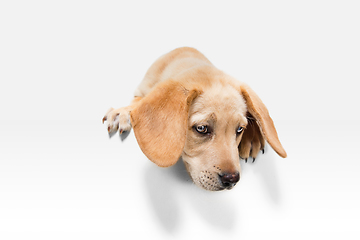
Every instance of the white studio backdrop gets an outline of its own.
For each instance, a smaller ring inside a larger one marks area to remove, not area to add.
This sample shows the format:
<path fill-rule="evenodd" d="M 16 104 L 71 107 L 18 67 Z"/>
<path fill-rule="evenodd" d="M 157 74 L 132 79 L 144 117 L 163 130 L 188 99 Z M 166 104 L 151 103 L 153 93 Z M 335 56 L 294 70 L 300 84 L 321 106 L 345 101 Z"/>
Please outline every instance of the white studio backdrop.
<path fill-rule="evenodd" d="M 360 2 L 354 1 L 196 1 L 1 1 L 0 9 L 0 239 L 123 239 L 142 238 L 153 236 L 157 239 L 180 239 L 196 237 L 215 239 L 221 237 L 253 239 L 275 236 L 279 239 L 311 239 L 335 236 L 356 240 L 359 236 L 359 190 L 360 178 L 356 172 L 359 167 L 358 144 L 360 122 L 358 84 L 360 77 Z M 154 166 L 141 152 L 132 133 L 123 142 L 117 135 L 109 140 L 105 126 L 100 123 L 107 108 L 124 106 L 131 102 L 133 93 L 148 68 L 160 55 L 182 46 L 194 47 L 206 55 L 215 66 L 251 86 L 267 106 L 289 157 L 281 160 L 270 148 L 253 164 L 242 164 L 243 176 L 237 187 L 230 191 L 216 193 L 206 192 L 193 185 L 180 162 L 172 168 L 164 169 Z"/>

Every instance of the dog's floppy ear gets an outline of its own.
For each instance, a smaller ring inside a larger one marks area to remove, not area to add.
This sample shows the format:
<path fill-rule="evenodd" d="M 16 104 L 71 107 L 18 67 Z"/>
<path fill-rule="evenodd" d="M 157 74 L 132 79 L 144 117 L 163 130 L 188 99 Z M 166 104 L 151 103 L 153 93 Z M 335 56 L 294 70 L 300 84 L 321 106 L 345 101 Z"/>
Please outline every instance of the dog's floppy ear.
<path fill-rule="evenodd" d="M 147 95 L 143 98 L 131 112 L 131 121 L 135 136 L 141 149 L 146 156 L 157 165 L 163 167 L 167 167 L 175 164 L 181 155 L 185 144 L 188 119 L 188 113 L 190 105 L 193 100 L 200 92 L 196 90 L 188 90 L 176 81 L 169 80 L 159 84 Z"/>
<path fill-rule="evenodd" d="M 278 155 L 284 158 L 287 156 L 286 152 L 281 144 L 279 139 L 273 122 L 265 105 L 253 90 L 245 84 L 241 86 L 241 93 L 246 103 L 248 111 L 255 119 L 259 127 L 262 134 L 265 138 L 269 144 L 275 151 Z"/>

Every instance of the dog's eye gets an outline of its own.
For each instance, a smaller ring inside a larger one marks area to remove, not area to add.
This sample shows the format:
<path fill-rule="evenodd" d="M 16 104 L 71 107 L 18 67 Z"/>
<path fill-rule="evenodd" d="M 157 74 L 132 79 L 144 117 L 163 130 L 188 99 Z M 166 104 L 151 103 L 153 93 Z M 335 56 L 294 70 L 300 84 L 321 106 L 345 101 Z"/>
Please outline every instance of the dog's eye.
<path fill-rule="evenodd" d="M 238 127 L 237 132 L 236 130 L 237 134 L 239 134 L 243 131 L 243 127 L 239 126 L 241 127 Z"/>
<path fill-rule="evenodd" d="M 200 126 L 196 126 L 195 128 L 197 132 L 203 134 L 208 133 L 208 127 L 204 125 L 198 125 Z"/>

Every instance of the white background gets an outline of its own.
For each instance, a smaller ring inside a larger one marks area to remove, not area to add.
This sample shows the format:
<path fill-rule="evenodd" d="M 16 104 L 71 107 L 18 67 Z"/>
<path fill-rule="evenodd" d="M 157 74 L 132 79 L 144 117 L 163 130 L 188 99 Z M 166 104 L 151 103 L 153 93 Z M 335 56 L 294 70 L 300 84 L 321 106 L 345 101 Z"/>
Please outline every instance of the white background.
<path fill-rule="evenodd" d="M 360 5 L 358 1 L 319 1 L 183 1 L 1 1 L 0 9 L 0 239 L 178 239 L 220 239 L 262 239 L 273 237 L 280 239 L 323 239 L 327 238 L 360 239 L 360 206 L 359 146 L 360 122 L 358 84 L 360 77 Z M 221 192 L 207 192 L 193 185 L 181 163 L 166 169 L 159 168 L 146 159 L 139 148 L 132 132 L 123 142 L 117 135 L 110 139 L 101 119 L 108 108 L 125 106 L 130 102 L 134 91 L 148 68 L 157 57 L 181 45 L 195 47 L 206 55 L 215 66 L 251 86 L 267 105 L 288 155 L 285 160 L 277 156 L 269 146 L 254 164 L 242 162 L 242 178 L 234 190 Z"/>

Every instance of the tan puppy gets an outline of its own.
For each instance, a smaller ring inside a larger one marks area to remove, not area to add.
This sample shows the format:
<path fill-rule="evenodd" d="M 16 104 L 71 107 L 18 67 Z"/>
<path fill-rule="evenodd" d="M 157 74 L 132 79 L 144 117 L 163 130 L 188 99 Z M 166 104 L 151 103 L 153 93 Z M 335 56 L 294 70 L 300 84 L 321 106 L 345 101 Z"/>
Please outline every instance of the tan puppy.
<path fill-rule="evenodd" d="M 203 54 L 192 48 L 185 47 L 174 50 L 158 59 L 150 68 L 135 93 L 135 97 L 131 105 L 117 109 L 110 109 L 102 120 L 108 122 L 108 133 L 129 131 L 132 127 L 139 145 L 143 152 L 148 158 L 159 166 L 164 167 L 173 166 L 181 156 L 194 184 L 208 190 L 216 190 L 231 189 L 240 179 L 240 168 L 239 157 L 246 160 L 251 157 L 255 160 L 258 152 L 264 149 L 265 139 L 281 157 L 286 157 L 286 153 L 280 142 L 272 120 L 267 109 L 258 96 L 246 85 L 217 69 Z"/>

